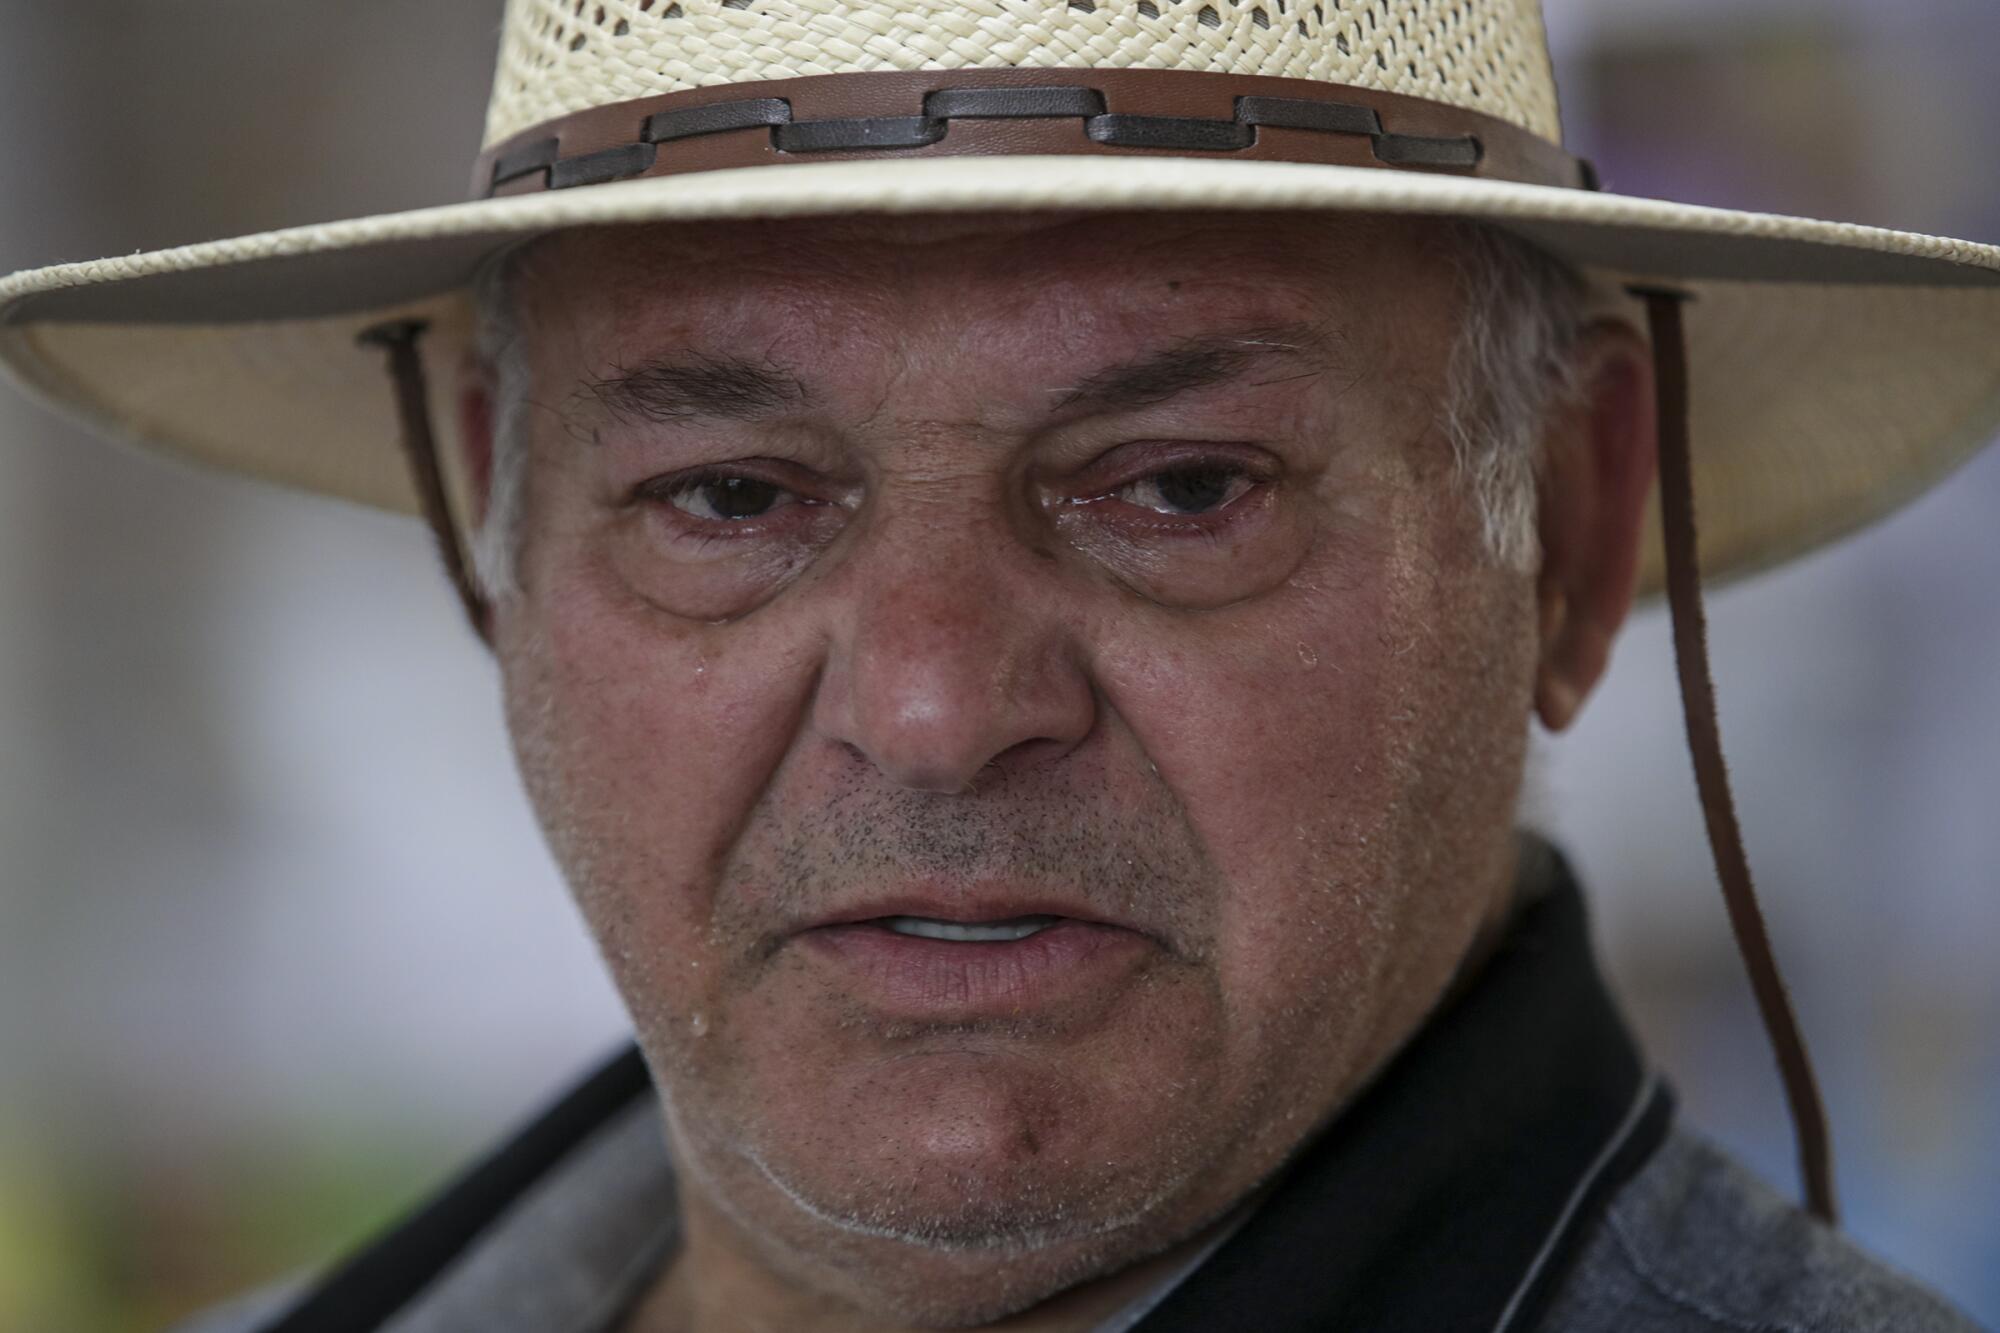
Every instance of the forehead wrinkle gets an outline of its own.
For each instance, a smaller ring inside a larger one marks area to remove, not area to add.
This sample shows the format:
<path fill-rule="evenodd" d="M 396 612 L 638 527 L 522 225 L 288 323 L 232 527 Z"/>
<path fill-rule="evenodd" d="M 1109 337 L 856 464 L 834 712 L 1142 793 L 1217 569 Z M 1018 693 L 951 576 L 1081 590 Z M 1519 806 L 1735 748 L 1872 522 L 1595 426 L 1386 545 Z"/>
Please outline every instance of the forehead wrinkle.
<path fill-rule="evenodd" d="M 639 269 L 639 282 L 622 274 L 596 321 L 603 342 L 641 338 L 665 305 L 683 330 L 702 308 L 737 336 L 755 329 L 804 359 L 785 358 L 816 377 L 822 370 L 812 345 L 870 343 L 891 355 L 870 362 L 864 384 L 850 377 L 863 367 L 848 356 L 847 373 L 816 386 L 809 398 L 822 407 L 854 397 L 848 408 L 871 420 L 896 402 L 965 337 L 1014 344 L 1027 324 L 1039 326 L 1031 347 L 953 367 L 960 384 L 967 370 L 1014 403 L 995 419 L 1041 418 L 1101 396 L 1107 408 L 1141 408 L 1192 390 L 1241 378 L 1256 386 L 1318 376 L 1336 365 L 1349 372 L 1346 320 L 1332 318 L 1340 282 L 1319 263 L 1294 263 L 1288 272 L 1193 273 L 1150 234 L 1112 255 L 1066 255 L 1035 281 L 1023 282 L 1022 263 L 1046 256 L 1057 227 L 1031 236 L 952 238 L 963 246 L 911 245 L 915 238 L 805 232 L 759 233 L 749 243 L 666 244 L 673 232 L 626 238 L 628 244 L 583 250 L 597 268 Z M 1093 342 L 1115 354 L 1144 344 L 1148 326 L 1183 324 L 1195 314 L 1207 325 L 1139 365 L 1101 369 L 1079 383 L 1071 366 L 1088 365 Z M 619 404 L 674 421 L 691 414 L 685 403 Z M 981 300 L 967 303 L 967 284 L 980 290 Z"/>
<path fill-rule="evenodd" d="M 812 365 L 811 346 L 870 306 L 870 286 L 839 272 L 838 255 L 805 264 L 824 245 L 727 243 L 692 224 L 653 225 L 559 233 L 526 246 L 517 261 L 515 290 L 521 327 L 581 363 L 571 373 L 579 386 L 569 394 L 570 407 L 639 408 L 648 395 L 609 392 L 633 372 L 670 366 L 671 374 L 645 376 L 641 389 L 689 389 L 697 401 L 786 397 L 797 404 L 809 398 L 799 375 L 787 367 Z M 611 357 L 610 369 L 592 376 L 593 353 Z M 753 385 L 757 374 L 742 374 L 745 366 L 774 378 L 772 383 Z"/>
<path fill-rule="evenodd" d="M 1084 405 L 1113 409 L 1149 406 L 1193 390 L 1215 386 L 1260 370 L 1267 376 L 1249 381 L 1254 387 L 1317 376 L 1332 368 L 1331 339 L 1326 324 L 1300 321 L 1238 330 L 1186 335 L 1163 348 L 1096 371 L 1075 384 L 1048 390 L 1060 396 L 1051 410 L 1064 411 Z"/>

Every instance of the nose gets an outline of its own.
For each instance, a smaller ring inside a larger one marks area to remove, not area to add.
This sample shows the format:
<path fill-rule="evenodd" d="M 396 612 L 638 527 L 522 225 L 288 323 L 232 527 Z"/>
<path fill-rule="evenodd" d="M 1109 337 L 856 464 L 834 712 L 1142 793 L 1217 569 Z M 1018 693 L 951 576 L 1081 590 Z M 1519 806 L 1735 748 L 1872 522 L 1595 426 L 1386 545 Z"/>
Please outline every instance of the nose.
<path fill-rule="evenodd" d="M 1007 537 L 935 530 L 915 540 L 887 539 L 845 569 L 847 588 L 813 706 L 815 728 L 825 737 L 854 751 L 892 783 L 915 790 L 951 793 L 967 791 L 988 767 L 1027 767 L 1057 759 L 1075 747 L 1095 725 L 1095 697 L 1072 635 L 1064 626 L 1054 575 Z"/>

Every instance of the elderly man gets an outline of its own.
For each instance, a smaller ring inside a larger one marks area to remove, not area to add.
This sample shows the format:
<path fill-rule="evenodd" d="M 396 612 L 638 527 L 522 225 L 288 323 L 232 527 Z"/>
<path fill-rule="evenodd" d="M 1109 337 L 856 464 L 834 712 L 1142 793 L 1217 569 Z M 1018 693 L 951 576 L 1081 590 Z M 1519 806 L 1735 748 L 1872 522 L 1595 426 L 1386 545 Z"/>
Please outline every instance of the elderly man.
<path fill-rule="evenodd" d="M 1881 509 L 1899 472 L 1940 465 L 1991 425 L 1994 351 L 1962 340 L 2000 326 L 1992 250 L 1611 199 L 1549 142 L 1543 56 L 1533 6 L 1487 0 L 1482 38 L 1398 4 L 1360 27 L 1284 6 L 819 4 L 521 4 L 512 6 L 478 204 L 213 250 L 24 275 L 0 290 L 14 368 L 58 399 L 182 449 L 369 499 L 422 503 L 502 672 L 508 722 L 532 802 L 635 1023 L 637 1044 L 415 1217 L 321 1280 L 211 1327 L 416 1330 L 1959 1329 L 1970 1325 L 1686 1133 L 1594 975 L 1578 893 L 1555 851 L 1512 830 L 1529 725 L 1568 726 L 1596 684 L 1637 587 L 1661 580 L 1644 525 L 1658 450 L 1677 615 L 1696 618 L 1691 498 L 1715 502 L 1722 564 L 1774 558 Z M 1898 346 L 1785 354 L 1726 383 L 1773 400 L 1768 421 L 1691 455 L 1688 386 L 1736 361 L 1730 323 L 1750 309 L 1801 334 L 1834 318 L 1898 330 Z M 1798 1101 L 1813 1210 L 1832 1212 L 1809 1087 L 1735 851 L 1692 620 L 1689 713 L 1723 873 Z M 1862 363 L 1885 400 L 1919 387 L 1874 464 L 1832 486 L 1784 469 L 1799 406 L 1832 407 Z M 412 480 L 331 441 L 380 420 L 386 348 Z M 1684 335 L 1689 296 L 1715 318 Z"/>

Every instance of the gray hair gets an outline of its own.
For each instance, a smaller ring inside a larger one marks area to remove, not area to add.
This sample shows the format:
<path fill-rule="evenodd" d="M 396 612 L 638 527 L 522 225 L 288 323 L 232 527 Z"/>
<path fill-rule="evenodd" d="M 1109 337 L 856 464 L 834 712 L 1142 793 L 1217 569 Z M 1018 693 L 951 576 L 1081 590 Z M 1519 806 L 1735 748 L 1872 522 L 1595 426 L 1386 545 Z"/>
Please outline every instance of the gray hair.
<path fill-rule="evenodd" d="M 1575 270 L 1533 245 L 1492 225 L 1452 223 L 1442 245 L 1464 294 L 1464 318 L 1449 360 L 1439 422 L 1453 455 L 1454 469 L 1475 507 L 1489 556 L 1504 568 L 1531 572 L 1539 555 L 1536 496 L 1540 440 L 1551 413 L 1573 402 L 1579 392 L 1576 348 L 1582 328 L 1587 288 Z M 488 598 L 498 601 L 516 592 L 516 563 L 527 472 L 530 368 L 512 300 L 519 249 L 487 266 L 475 282 L 476 353 L 491 378 L 494 396 L 492 463 L 487 508 L 470 544 L 475 577 Z"/>
<path fill-rule="evenodd" d="M 532 372 L 516 311 L 513 288 L 521 250 L 517 248 L 488 262 L 473 285 L 475 355 L 488 376 L 492 393 L 492 448 L 485 511 L 468 544 L 473 576 L 488 601 L 498 603 L 517 592 L 517 557 L 526 487 L 529 451 L 528 428 Z"/>
<path fill-rule="evenodd" d="M 1542 464 L 1541 440 L 1553 413 L 1574 404 L 1582 390 L 1577 352 L 1589 290 L 1576 270 L 1528 242 L 1488 224 L 1460 223 L 1452 225 L 1446 243 L 1464 295 L 1464 318 L 1451 355 L 1441 421 L 1459 478 L 1475 504 L 1489 556 L 1499 565 L 1522 573 L 1533 571 L 1540 554 L 1537 526 L 1537 479 Z"/>

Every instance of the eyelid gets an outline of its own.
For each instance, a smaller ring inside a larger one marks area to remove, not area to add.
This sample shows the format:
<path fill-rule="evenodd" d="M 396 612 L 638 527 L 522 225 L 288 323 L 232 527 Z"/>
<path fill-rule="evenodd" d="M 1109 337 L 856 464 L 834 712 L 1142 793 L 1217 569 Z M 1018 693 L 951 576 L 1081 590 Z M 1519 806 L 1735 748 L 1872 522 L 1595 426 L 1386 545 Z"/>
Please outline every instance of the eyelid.
<path fill-rule="evenodd" d="M 630 488 L 630 500 L 668 502 L 674 495 L 699 485 L 734 479 L 750 480 L 769 485 L 807 503 L 842 503 L 847 497 L 843 488 L 831 485 L 814 486 L 810 471 L 785 459 L 761 457 L 700 464 L 647 477 Z"/>
<path fill-rule="evenodd" d="M 1115 447 L 1091 461 L 1076 474 L 1064 499 L 1073 502 L 1109 498 L 1121 489 L 1147 477 L 1187 468 L 1206 467 L 1236 469 L 1257 485 L 1277 481 L 1283 475 L 1280 461 L 1265 448 L 1238 442 L 1165 440 L 1133 442 Z"/>
<path fill-rule="evenodd" d="M 633 489 L 635 495 L 650 499 L 666 500 L 699 486 L 727 480 L 747 480 L 761 482 L 788 492 L 792 489 L 779 481 L 753 470 L 734 466 L 701 465 L 674 472 L 656 475 L 639 482 Z"/>

